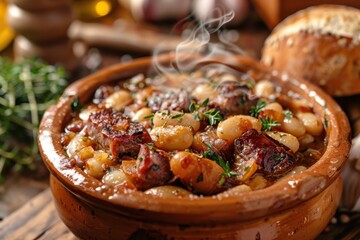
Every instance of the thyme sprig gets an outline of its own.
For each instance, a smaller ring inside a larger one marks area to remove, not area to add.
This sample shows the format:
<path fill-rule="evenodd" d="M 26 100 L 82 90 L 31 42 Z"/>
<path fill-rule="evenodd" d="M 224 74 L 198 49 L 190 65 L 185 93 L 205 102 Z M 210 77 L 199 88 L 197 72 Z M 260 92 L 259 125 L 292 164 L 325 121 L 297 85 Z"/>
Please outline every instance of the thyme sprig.
<path fill-rule="evenodd" d="M 66 75 L 65 71 L 61 68 L 45 64 L 39 60 L 34 58 L 26 59 L 14 64 L 5 58 L 0 57 L 0 160 L 0 183 L 5 179 L 5 172 L 11 169 L 19 170 L 24 169 L 34 169 L 36 165 L 35 162 L 41 159 L 36 145 L 38 126 L 43 113 L 52 104 L 56 101 L 67 85 Z"/>
<path fill-rule="evenodd" d="M 260 99 L 257 103 L 256 106 L 251 106 L 249 113 L 252 117 L 258 118 L 259 115 L 262 109 L 266 106 L 266 102 L 264 100 Z"/>
<path fill-rule="evenodd" d="M 214 126 L 212 125 L 217 125 L 219 122 L 223 120 L 223 116 L 221 115 L 220 111 L 219 111 L 215 109 L 211 109 L 203 113 L 207 118 L 210 124 L 210 125 Z"/>
<path fill-rule="evenodd" d="M 203 156 L 216 162 L 219 166 L 223 168 L 224 172 L 221 176 L 221 178 L 219 182 L 219 186 L 220 185 L 224 184 L 226 178 L 237 176 L 237 173 L 231 171 L 231 168 L 229 162 L 224 160 L 218 153 L 211 151 L 211 147 L 209 146 L 208 145 L 208 149 L 204 151 Z"/>
<path fill-rule="evenodd" d="M 213 108 L 208 110 L 203 113 L 203 117 L 204 115 L 208 121 L 209 121 L 210 125 L 217 125 L 223 118 L 220 112 L 220 111 L 217 110 Z M 199 110 L 202 106 L 204 108 L 208 106 L 209 100 L 209 98 L 207 98 L 200 103 L 200 104 L 196 102 L 192 102 L 189 106 L 189 111 L 194 114 L 193 115 L 196 121 L 200 121 L 201 120 L 200 117 Z"/>
<path fill-rule="evenodd" d="M 200 108 L 201 107 L 205 107 L 207 106 L 209 102 L 209 98 L 207 98 L 201 102 L 201 104 L 195 102 L 191 102 L 191 104 L 189 106 L 189 111 L 192 112 L 198 111 Z"/>
<path fill-rule="evenodd" d="M 271 131 L 273 127 L 276 127 L 281 125 L 281 124 L 274 120 L 268 117 L 264 118 L 266 119 L 260 117 L 260 119 L 262 126 L 262 131 Z"/>

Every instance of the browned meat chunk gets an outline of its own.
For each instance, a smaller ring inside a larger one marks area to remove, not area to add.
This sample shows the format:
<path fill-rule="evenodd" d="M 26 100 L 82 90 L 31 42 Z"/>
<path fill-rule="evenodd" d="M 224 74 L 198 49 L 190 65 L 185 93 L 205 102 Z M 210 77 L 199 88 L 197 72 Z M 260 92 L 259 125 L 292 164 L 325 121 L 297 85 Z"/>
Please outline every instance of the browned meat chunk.
<path fill-rule="evenodd" d="M 131 156 L 136 157 L 140 149 L 140 143 L 146 143 L 151 142 L 151 138 L 149 134 L 142 125 L 135 123 L 131 122 L 129 118 L 124 116 L 122 113 L 109 109 L 105 109 L 91 114 L 87 123 L 87 130 L 89 135 L 104 149 L 108 149 L 113 156 L 113 158 L 121 160 L 122 156 Z"/>
<path fill-rule="evenodd" d="M 201 152 L 208 150 L 212 152 L 216 153 L 224 159 L 231 160 L 233 156 L 233 145 L 228 143 L 227 141 L 220 138 L 216 135 L 216 131 L 213 129 L 209 129 L 205 132 L 200 132 L 195 135 L 194 138 L 193 148 Z"/>
<path fill-rule="evenodd" d="M 218 94 L 216 98 L 210 101 L 210 105 L 220 110 L 223 116 L 242 114 L 248 114 L 251 106 L 255 106 L 258 100 L 258 97 L 252 93 L 252 92 L 246 85 L 242 85 L 241 83 L 233 81 L 229 81 L 227 82 L 223 82 L 218 86 L 217 90 Z"/>
<path fill-rule="evenodd" d="M 148 189 L 152 187 L 163 185 L 169 181 L 173 176 L 173 175 L 170 169 L 170 164 L 169 162 L 170 156 L 167 152 L 147 146 L 148 145 L 141 144 L 140 151 L 136 163 L 136 175 L 134 179 L 134 183 L 138 190 L 144 190 Z"/>
<path fill-rule="evenodd" d="M 254 129 L 250 129 L 244 133 L 238 138 L 234 141 L 235 149 L 235 154 L 239 157 L 245 161 L 254 159 L 259 167 L 259 171 L 266 175 L 270 177 L 277 177 L 282 175 L 286 173 L 292 169 L 298 158 L 289 150 L 287 150 L 279 144 L 273 140 L 267 137 L 263 134 L 259 133 Z"/>
<path fill-rule="evenodd" d="M 84 122 L 80 120 L 77 120 L 68 125 L 65 129 L 67 132 L 74 132 L 78 133 L 79 132 L 84 128 L 85 124 Z"/>
<path fill-rule="evenodd" d="M 166 92 L 155 92 L 149 97 L 148 101 L 148 105 L 154 112 L 159 111 L 165 110 L 188 111 L 189 106 L 191 102 L 190 96 L 185 90 L 181 89 L 173 89 L 173 90 Z"/>

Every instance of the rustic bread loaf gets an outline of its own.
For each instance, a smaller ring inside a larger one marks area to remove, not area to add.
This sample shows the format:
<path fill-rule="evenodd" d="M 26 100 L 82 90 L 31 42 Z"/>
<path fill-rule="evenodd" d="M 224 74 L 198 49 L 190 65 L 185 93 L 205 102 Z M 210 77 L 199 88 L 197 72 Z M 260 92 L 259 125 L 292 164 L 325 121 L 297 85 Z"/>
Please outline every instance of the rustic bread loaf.
<path fill-rule="evenodd" d="M 298 12 L 288 17 L 276 27 L 266 41 L 263 49 L 262 58 L 262 62 L 265 64 L 286 72 L 295 77 L 300 77 L 310 81 L 318 85 L 331 95 L 338 96 L 352 95 L 360 93 L 360 10 L 354 8 L 336 5 L 319 5 L 321 6 L 311 7 Z"/>

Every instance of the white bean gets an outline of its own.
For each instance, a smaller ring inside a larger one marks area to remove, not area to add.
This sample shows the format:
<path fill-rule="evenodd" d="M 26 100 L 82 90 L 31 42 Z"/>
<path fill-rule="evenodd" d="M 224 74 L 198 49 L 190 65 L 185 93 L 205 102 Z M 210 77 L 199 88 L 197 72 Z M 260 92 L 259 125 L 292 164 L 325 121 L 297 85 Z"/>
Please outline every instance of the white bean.
<path fill-rule="evenodd" d="M 280 127 L 281 130 L 285 132 L 289 133 L 295 136 L 295 137 L 299 137 L 305 134 L 306 132 L 306 130 L 302 122 L 298 119 L 294 117 L 293 117 L 289 119 L 285 117 Z"/>
<path fill-rule="evenodd" d="M 266 98 L 275 93 L 275 87 L 273 83 L 268 80 L 261 80 L 255 85 L 254 90 L 256 95 L 260 97 Z"/>
<path fill-rule="evenodd" d="M 146 108 L 142 108 L 136 112 L 132 118 L 132 121 L 137 122 L 142 122 L 146 120 L 148 120 L 144 117 L 150 116 L 152 114 L 152 110 L 150 108 L 144 107 Z"/>
<path fill-rule="evenodd" d="M 244 115 L 237 115 L 228 118 L 225 120 L 220 122 L 217 129 L 217 136 L 222 139 L 232 142 L 237 138 L 241 136 L 242 133 L 252 128 L 256 129 L 257 131 L 261 131 L 262 124 L 261 123 L 259 119 L 250 116 Z"/>
<path fill-rule="evenodd" d="M 321 121 L 315 114 L 306 112 L 307 113 L 301 113 L 297 114 L 298 117 L 303 123 L 307 132 L 314 136 L 320 136 L 323 131 L 323 125 Z"/>
<path fill-rule="evenodd" d="M 283 109 L 281 105 L 277 102 L 273 102 L 268 104 L 261 110 L 260 115 L 264 119 L 268 117 L 268 118 L 278 122 L 279 124 L 284 118 L 283 113 Z"/>
<path fill-rule="evenodd" d="M 226 191 L 222 193 L 218 194 L 218 196 L 232 196 L 240 194 L 245 192 L 249 192 L 253 190 L 249 187 L 249 186 L 245 184 L 240 184 L 242 185 L 239 185 L 229 189 Z"/>
<path fill-rule="evenodd" d="M 315 141 L 315 138 L 311 135 L 307 133 L 302 136 L 298 138 L 299 142 L 300 142 L 300 146 L 303 148 L 304 147 L 306 147 Z"/>
<path fill-rule="evenodd" d="M 106 184 L 112 186 L 120 185 L 126 183 L 131 183 L 131 180 L 129 176 L 124 173 L 121 169 L 115 169 L 107 173 L 103 176 L 102 181 Z"/>
<path fill-rule="evenodd" d="M 210 98 L 216 95 L 216 89 L 209 84 L 204 84 L 206 83 L 202 84 L 197 85 L 197 86 L 192 93 L 192 95 L 198 99 L 200 101 L 202 101 L 206 99 L 206 98 Z"/>
<path fill-rule="evenodd" d="M 178 126 L 162 127 L 157 127 L 153 128 L 150 134 L 154 142 L 155 146 L 161 149 L 168 151 L 179 150 L 183 150 L 187 149 L 192 145 L 193 139 L 193 134 L 191 128 L 189 127 L 177 125 Z"/>
<path fill-rule="evenodd" d="M 105 99 L 105 107 L 108 108 L 112 108 L 118 111 L 120 111 L 126 106 L 130 104 L 133 100 L 130 93 L 129 92 L 124 90 L 120 90 L 120 91 L 115 92 Z"/>
<path fill-rule="evenodd" d="M 294 153 L 298 151 L 300 145 L 298 139 L 294 136 L 288 133 L 276 131 L 268 131 L 266 132 L 265 132 L 268 136 L 282 144 L 287 147 L 294 152 Z"/>
<path fill-rule="evenodd" d="M 169 111 L 171 112 L 161 111 L 163 112 L 159 112 L 155 113 L 153 120 L 154 127 L 159 127 L 163 126 L 163 127 L 180 125 L 190 127 L 193 131 L 194 133 L 198 131 L 200 127 L 200 122 L 196 120 L 193 114 L 189 113 L 183 113 L 176 111 Z"/>
<path fill-rule="evenodd" d="M 311 112 L 312 110 L 311 106 L 310 106 L 308 101 L 304 99 L 292 99 L 291 106 L 292 110 L 296 112 L 296 111 L 303 112 Z"/>

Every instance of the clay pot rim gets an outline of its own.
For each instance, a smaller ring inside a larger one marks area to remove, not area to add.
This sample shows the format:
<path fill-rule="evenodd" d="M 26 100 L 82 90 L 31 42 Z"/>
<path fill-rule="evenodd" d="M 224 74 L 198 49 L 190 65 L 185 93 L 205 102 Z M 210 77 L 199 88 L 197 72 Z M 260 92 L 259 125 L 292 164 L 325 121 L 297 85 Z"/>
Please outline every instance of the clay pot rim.
<path fill-rule="evenodd" d="M 84 200 L 105 208 L 109 206 L 115 211 L 124 211 L 124 209 L 139 210 L 152 213 L 191 215 L 215 213 L 209 215 L 209 219 L 215 219 L 215 221 L 228 221 L 241 218 L 254 218 L 283 210 L 294 206 L 311 198 L 320 193 L 325 189 L 338 177 L 347 158 L 350 147 L 350 127 L 346 116 L 334 100 L 319 88 L 303 80 L 295 80 L 272 70 L 247 57 L 241 56 L 230 58 L 217 58 L 208 60 L 228 64 L 237 68 L 254 69 L 280 75 L 277 83 L 288 89 L 294 89 L 314 104 L 314 111 L 320 115 L 327 118 L 328 126 L 326 133 L 328 141 L 327 149 L 321 158 L 312 166 L 303 172 L 291 177 L 286 181 L 280 181 L 271 186 L 264 189 L 251 192 L 240 193 L 236 195 L 222 195 L 203 197 L 191 199 L 172 197 L 159 197 L 145 194 L 139 191 L 114 194 L 114 188 L 106 186 L 100 181 L 88 176 L 79 168 L 71 166 L 69 158 L 65 155 L 61 142 L 61 133 L 65 124 L 70 118 L 70 104 L 78 95 L 81 102 L 86 102 L 91 96 L 95 88 L 102 83 L 115 81 L 122 77 L 129 77 L 151 65 L 152 58 L 141 58 L 128 63 L 114 65 L 82 79 L 70 85 L 57 103 L 49 108 L 44 115 L 40 127 L 38 140 L 41 154 L 46 165 L 52 174 L 72 193 Z M 162 62 L 167 62 L 174 56 L 170 54 L 161 56 L 157 59 Z"/>

